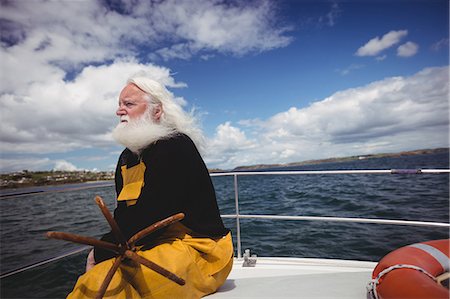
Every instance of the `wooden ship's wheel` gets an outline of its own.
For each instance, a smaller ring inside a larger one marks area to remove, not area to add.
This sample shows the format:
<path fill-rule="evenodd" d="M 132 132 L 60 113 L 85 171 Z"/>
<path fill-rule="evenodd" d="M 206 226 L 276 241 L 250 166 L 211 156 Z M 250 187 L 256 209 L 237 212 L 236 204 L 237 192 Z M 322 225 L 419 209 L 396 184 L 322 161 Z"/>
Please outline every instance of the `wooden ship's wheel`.
<path fill-rule="evenodd" d="M 108 272 L 100 288 L 97 293 L 96 298 L 103 298 L 108 286 L 112 279 L 114 274 L 119 267 L 122 261 L 127 258 L 147 267 L 165 277 L 180 285 L 184 285 L 185 281 L 173 273 L 151 261 L 137 254 L 139 248 L 135 246 L 136 242 L 153 232 L 183 219 L 185 215 L 182 213 L 176 214 L 153 224 L 133 235 L 130 239 L 126 240 L 121 231 L 117 223 L 108 209 L 100 196 L 96 196 L 95 200 L 111 228 L 114 235 L 119 242 L 119 244 L 112 243 L 95 239 L 91 237 L 87 237 L 70 233 L 50 231 L 46 233 L 47 238 L 58 239 L 81 244 L 90 245 L 114 252 L 116 255 L 113 265 Z"/>

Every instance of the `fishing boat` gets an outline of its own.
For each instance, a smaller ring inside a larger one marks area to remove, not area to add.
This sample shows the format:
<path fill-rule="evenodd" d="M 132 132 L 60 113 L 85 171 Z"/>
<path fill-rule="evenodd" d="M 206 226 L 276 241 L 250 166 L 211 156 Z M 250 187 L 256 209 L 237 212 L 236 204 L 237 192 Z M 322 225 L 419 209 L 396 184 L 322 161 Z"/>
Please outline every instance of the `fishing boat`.
<path fill-rule="evenodd" d="M 326 216 L 255 214 L 240 214 L 240 196 L 238 179 L 242 177 L 255 176 L 275 176 L 324 175 L 398 174 L 402 175 L 449 174 L 450 169 L 390 169 L 386 170 L 335 170 L 319 171 L 315 170 L 307 171 L 268 171 L 212 173 L 211 177 L 232 177 L 234 186 L 234 213 L 222 215 L 223 219 L 231 219 L 236 222 L 233 232 L 235 239 L 236 255 L 231 273 L 222 287 L 215 293 L 206 297 L 211 299 L 222 298 L 348 298 L 390 298 L 377 295 L 378 276 L 373 277 L 378 261 L 367 261 L 325 258 L 274 257 L 259 256 L 252 253 L 259 248 L 242 248 L 241 229 L 244 221 L 260 220 L 269 221 L 302 221 L 327 223 L 331 225 L 335 223 L 345 223 L 406 226 L 418 226 L 432 230 L 437 228 L 449 230 L 450 223 L 408 220 Z M 61 260 L 88 250 L 89 248 L 83 247 L 66 254 L 33 264 L 1 275 L 2 280 L 46 264 Z M 447 242 L 447 261 L 443 261 L 448 264 L 448 239 Z M 341 244 L 332 244 L 337 247 Z M 448 289 L 442 287 L 448 293 Z"/>

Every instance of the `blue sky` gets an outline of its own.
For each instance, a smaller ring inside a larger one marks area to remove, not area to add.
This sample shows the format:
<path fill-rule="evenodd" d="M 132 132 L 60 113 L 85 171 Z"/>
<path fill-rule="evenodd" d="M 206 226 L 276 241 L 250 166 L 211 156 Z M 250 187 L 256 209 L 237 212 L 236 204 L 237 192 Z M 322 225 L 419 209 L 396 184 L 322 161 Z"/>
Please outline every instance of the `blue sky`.
<path fill-rule="evenodd" d="M 114 168 L 121 147 L 115 144 L 109 133 L 118 122 L 114 113 L 118 94 L 128 76 L 141 70 L 165 84 L 188 111 L 195 108 L 207 138 L 207 147 L 203 155 L 208 166 L 229 169 L 242 165 L 269 163 L 284 163 L 322 158 L 449 146 L 449 1 L 428 0 L 292 1 L 208 1 L 204 0 L 130 1 L 19 1 L 1 2 L 1 92 L 0 171 L 66 169 L 110 170 Z"/>

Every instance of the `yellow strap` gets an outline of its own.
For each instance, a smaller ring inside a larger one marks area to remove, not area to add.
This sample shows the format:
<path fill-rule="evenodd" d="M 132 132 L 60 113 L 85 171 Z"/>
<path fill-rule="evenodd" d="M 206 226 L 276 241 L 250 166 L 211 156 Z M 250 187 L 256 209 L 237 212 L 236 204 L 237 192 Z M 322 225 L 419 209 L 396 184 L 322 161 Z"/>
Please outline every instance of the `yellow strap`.
<path fill-rule="evenodd" d="M 127 206 L 135 204 L 141 193 L 142 188 L 144 185 L 144 175 L 146 168 L 145 164 L 141 161 L 138 165 L 128 168 L 125 165 L 121 167 L 121 170 L 123 182 L 123 187 L 117 199 L 119 201 L 127 201 Z"/>

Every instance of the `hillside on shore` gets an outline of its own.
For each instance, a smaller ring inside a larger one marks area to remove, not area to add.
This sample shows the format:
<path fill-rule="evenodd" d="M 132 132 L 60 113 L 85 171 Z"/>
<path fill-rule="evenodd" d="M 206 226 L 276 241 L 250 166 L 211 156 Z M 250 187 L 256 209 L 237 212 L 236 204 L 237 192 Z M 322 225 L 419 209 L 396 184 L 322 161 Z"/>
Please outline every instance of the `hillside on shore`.
<path fill-rule="evenodd" d="M 311 160 L 307 160 L 299 162 L 295 162 L 283 164 L 263 164 L 244 166 L 239 166 L 227 171 L 252 171 L 272 168 L 295 167 L 295 166 L 312 165 L 324 163 L 334 163 L 354 161 L 359 160 L 379 158 L 390 157 L 396 157 L 418 155 L 430 154 L 445 153 L 449 153 L 450 148 L 436 148 L 434 149 L 422 149 L 410 151 L 405 151 L 394 153 L 386 153 L 363 155 L 359 155 L 343 157 L 336 157 L 323 159 Z M 216 169 L 211 169 L 210 172 L 225 172 L 224 170 Z"/>

